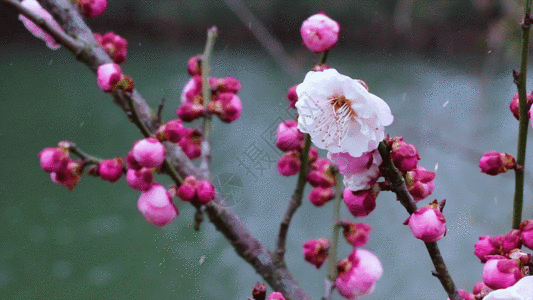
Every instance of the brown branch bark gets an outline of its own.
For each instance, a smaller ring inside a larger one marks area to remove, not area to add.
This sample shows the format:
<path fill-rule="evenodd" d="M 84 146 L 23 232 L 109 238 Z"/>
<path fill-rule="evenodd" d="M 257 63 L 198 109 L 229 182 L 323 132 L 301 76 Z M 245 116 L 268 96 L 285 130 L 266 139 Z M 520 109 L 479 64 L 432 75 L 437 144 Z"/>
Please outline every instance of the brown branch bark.
<path fill-rule="evenodd" d="M 289 299 L 306 300 L 310 298 L 299 286 L 285 266 L 275 263 L 272 255 L 252 234 L 232 210 L 218 205 L 213 201 L 205 206 L 205 212 L 217 230 L 221 232 L 234 248 L 237 254 L 250 264 L 256 271 L 274 290 L 282 292 Z M 40 4 L 50 13 L 63 29 L 64 33 L 55 30 L 52 26 L 46 24 L 42 27 L 55 38 L 57 42 L 62 44 L 68 49 L 82 62 L 95 73 L 99 65 L 113 62 L 110 58 L 98 44 L 76 7 L 69 0 L 39 0 Z M 115 102 L 126 114 L 130 113 L 128 103 L 131 99 L 136 111 L 137 116 L 153 135 L 159 126 L 157 115 L 147 104 L 138 91 L 134 89 L 130 94 L 126 95 L 119 91 L 113 94 Z M 167 152 L 167 157 L 171 165 L 176 168 L 178 174 L 183 178 L 191 174 L 201 179 L 208 179 L 208 172 L 196 168 L 190 160 L 176 144 L 164 142 Z M 18 10 L 37 24 L 43 21 L 26 10 Z M 2 0 L 6 3 L 16 7 L 21 6 L 14 0 Z M 222 201 L 219 195 L 216 200 Z"/>

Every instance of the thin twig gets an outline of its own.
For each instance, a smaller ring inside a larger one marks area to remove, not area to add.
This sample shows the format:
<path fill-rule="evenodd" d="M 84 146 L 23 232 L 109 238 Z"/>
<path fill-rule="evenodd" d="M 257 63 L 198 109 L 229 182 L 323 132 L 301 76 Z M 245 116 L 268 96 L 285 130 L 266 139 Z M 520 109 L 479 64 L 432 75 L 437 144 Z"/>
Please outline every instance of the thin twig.
<path fill-rule="evenodd" d="M 210 66 L 210 59 L 212 55 L 215 43 L 218 33 L 218 29 L 214 26 L 207 30 L 207 39 L 204 52 L 201 59 L 202 79 L 202 93 L 204 110 L 206 110 L 211 100 L 212 91 L 209 82 L 209 77 L 211 69 Z M 203 119 L 202 130 L 201 155 L 201 161 L 200 168 L 204 173 L 209 174 L 209 167 L 211 160 L 211 153 L 210 136 L 212 121 L 211 114 L 206 114 Z"/>
<path fill-rule="evenodd" d="M 164 107 L 166 99 L 167 98 L 163 97 L 158 106 L 157 113 L 156 123 L 159 125 L 161 125 L 162 121 L 162 114 Z"/>
<path fill-rule="evenodd" d="M 286 249 L 286 242 L 288 230 L 291 221 L 294 214 L 301 204 L 302 202 L 303 193 L 306 181 L 308 166 L 309 151 L 311 143 L 311 139 L 309 134 L 305 134 L 305 139 L 304 146 L 300 154 L 300 159 L 301 165 L 295 190 L 291 198 L 283 219 L 281 223 L 276 244 L 275 254 L 275 258 L 278 263 L 284 264 L 284 256 Z"/>
<path fill-rule="evenodd" d="M 334 172 L 336 179 L 337 184 L 335 188 L 335 195 L 332 221 L 333 225 L 332 227 L 330 247 L 328 253 L 328 272 L 327 277 L 325 280 L 326 283 L 324 297 L 323 295 L 322 300 L 329 300 L 331 296 L 331 293 L 335 286 L 335 280 L 337 276 L 337 255 L 338 249 L 340 228 L 337 224 L 340 218 L 340 211 L 342 199 L 343 189 L 344 185 L 342 181 L 342 177 L 339 172 L 337 168 L 335 168 Z"/>
<path fill-rule="evenodd" d="M 529 42 L 530 28 L 532 24 L 532 19 L 530 14 L 531 10 L 531 0 L 525 0 L 525 11 L 524 18 L 521 25 L 522 29 L 522 46 L 520 72 L 519 74 L 514 73 L 515 81 L 518 90 L 519 100 L 519 126 L 517 150 L 517 157 L 516 162 L 519 167 L 515 169 L 515 189 L 513 205 L 513 214 L 512 229 L 518 229 L 522 219 L 523 198 L 524 180 L 524 170 L 526 154 L 527 134 L 529 124 L 528 111 L 528 107 L 526 91 L 527 68 L 529 51 Z"/>
<path fill-rule="evenodd" d="M 384 173 L 384 177 L 391 183 L 391 189 L 397 196 L 402 205 L 404 206 L 410 215 L 417 209 L 416 203 L 408 191 L 404 180 L 401 174 L 394 165 L 390 157 L 390 149 L 383 140 L 379 145 L 378 149 L 383 161 L 381 166 Z M 448 271 L 437 244 L 436 242 L 426 242 L 425 244 L 436 271 L 433 271 L 451 300 L 460 300 L 463 299 L 459 296 L 452 278 Z"/>

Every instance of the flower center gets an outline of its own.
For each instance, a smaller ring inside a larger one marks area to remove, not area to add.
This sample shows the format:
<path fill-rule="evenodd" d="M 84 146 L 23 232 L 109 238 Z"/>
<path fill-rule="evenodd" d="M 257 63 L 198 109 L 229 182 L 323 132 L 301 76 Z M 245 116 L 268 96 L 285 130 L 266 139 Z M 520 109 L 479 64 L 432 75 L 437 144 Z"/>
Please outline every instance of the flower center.
<path fill-rule="evenodd" d="M 332 102 L 335 113 L 335 119 L 339 122 L 343 123 L 347 121 L 356 117 L 358 116 L 351 106 L 351 100 L 347 99 L 343 96 L 338 96 L 336 95 L 330 98 Z"/>

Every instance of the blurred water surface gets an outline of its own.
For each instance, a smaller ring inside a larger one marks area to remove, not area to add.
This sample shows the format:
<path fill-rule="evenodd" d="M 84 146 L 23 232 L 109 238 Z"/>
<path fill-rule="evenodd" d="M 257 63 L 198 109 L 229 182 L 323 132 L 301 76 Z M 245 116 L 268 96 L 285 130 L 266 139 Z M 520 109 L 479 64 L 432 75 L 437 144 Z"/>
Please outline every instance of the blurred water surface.
<path fill-rule="evenodd" d="M 52 184 L 47 174 L 40 170 L 37 155 L 42 148 L 56 146 L 59 140 L 72 140 L 87 152 L 99 157 L 125 156 L 140 134 L 108 96 L 98 89 L 94 75 L 64 50 L 52 52 L 39 44 L 38 50 L 4 51 L 1 58 L 0 103 L 0 162 L 3 171 L 0 176 L 0 296 L 7 299 L 248 299 L 253 284 L 261 279 L 233 250 L 226 240 L 206 220 L 199 233 L 192 229 L 194 209 L 176 199 L 181 214 L 172 224 L 160 229 L 146 222 L 135 207 L 139 192 L 130 189 L 124 179 L 112 184 L 84 176 L 73 192 Z M 508 109 L 508 104 L 515 92 L 508 65 L 496 65 L 485 73 L 483 65 L 487 57 L 454 57 L 380 53 L 353 53 L 337 51 L 330 54 L 329 64 L 345 74 L 365 80 L 371 91 L 388 101 L 396 120 L 387 130 L 392 136 L 403 135 L 408 142 L 417 144 L 422 159 L 419 164 L 431 170 L 437 170 L 436 189 L 430 199 L 447 199 L 445 212 L 449 232 L 439 245 L 457 286 L 469 291 L 481 277 L 482 265 L 473 254 L 473 246 L 478 236 L 504 234 L 510 230 L 514 178 L 512 173 L 497 177 L 481 176 L 476 163 L 483 152 L 493 149 L 515 153 L 517 124 Z M 273 246 L 279 222 L 295 185 L 296 178 L 284 178 L 277 173 L 276 162 L 280 155 L 274 148 L 272 133 L 279 121 L 291 118 L 295 112 L 288 109 L 285 94 L 294 83 L 264 51 L 242 49 L 236 45 L 219 45 L 213 59 L 213 76 L 236 76 L 243 85 L 240 95 L 244 109 L 240 120 L 230 125 L 214 120 L 212 173 L 225 193 L 233 193 L 231 205 L 254 234 L 269 247 Z M 370 241 L 364 248 L 374 252 L 383 263 L 384 273 L 373 294 L 365 299 L 447 299 L 438 281 L 430 274 L 432 266 L 423 244 L 414 238 L 407 227 L 400 225 L 408 215 L 392 194 L 383 192 L 378 199 L 377 208 L 370 216 L 355 220 L 373 225 Z M 154 108 L 162 98 L 166 99 L 164 118 L 174 118 L 181 91 L 188 79 L 185 69 L 187 58 L 199 52 L 200 48 L 167 49 L 163 51 L 145 42 L 131 43 L 123 71 L 132 76 L 139 91 Z M 290 270 L 315 300 L 322 296 L 325 268 L 318 270 L 303 261 L 301 246 L 308 239 L 330 236 L 331 203 L 321 208 L 314 208 L 306 199 L 289 230 L 287 261 Z M 527 181 L 524 217 L 532 216 L 531 186 Z M 346 257 L 351 249 L 343 243 L 338 258 Z M 306 58 L 301 61 L 304 69 L 311 68 L 312 60 Z M 354 220 L 343 206 L 342 216 Z M 169 185 L 169 179 L 158 177 L 157 181 Z"/>

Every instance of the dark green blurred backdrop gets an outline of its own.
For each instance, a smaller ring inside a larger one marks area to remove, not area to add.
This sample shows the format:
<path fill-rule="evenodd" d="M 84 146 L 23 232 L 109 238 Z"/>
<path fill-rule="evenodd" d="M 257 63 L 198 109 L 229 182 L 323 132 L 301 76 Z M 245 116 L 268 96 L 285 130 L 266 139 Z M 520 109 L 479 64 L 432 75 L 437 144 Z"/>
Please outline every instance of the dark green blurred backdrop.
<path fill-rule="evenodd" d="M 478 236 L 504 234 L 510 230 L 513 186 L 512 173 L 495 178 L 481 175 L 476 163 L 482 153 L 493 149 L 515 153 L 517 123 L 507 108 L 515 90 L 509 70 L 518 68 L 517 57 L 519 2 L 511 1 L 365 1 L 245 1 L 245 7 L 258 19 L 253 22 L 239 20 L 229 1 L 112 1 L 101 18 L 87 21 L 100 34 L 111 29 L 129 40 L 128 55 L 122 70 L 133 77 L 136 87 L 154 109 L 163 97 L 167 100 L 163 116 L 174 119 L 182 87 L 187 83 L 186 63 L 189 57 L 203 51 L 206 28 L 216 24 L 220 30 L 213 59 L 213 76 L 235 76 L 244 85 L 239 95 L 244 107 L 241 119 L 230 125 L 214 120 L 212 173 L 222 193 L 233 194 L 232 207 L 260 240 L 271 247 L 296 179 L 279 176 L 275 164 L 280 155 L 273 145 L 272 131 L 278 122 L 292 117 L 285 98 L 288 87 L 299 82 L 318 57 L 302 48 L 299 30 L 302 20 L 322 10 L 342 25 L 338 47 L 331 51 L 328 63 L 342 73 L 365 80 L 371 91 L 389 103 L 396 120 L 388 129 L 391 135 L 401 135 L 419 147 L 422 167 L 437 171 L 436 190 L 430 199 L 448 199 L 444 213 L 448 222 L 448 234 L 439 244 L 457 286 L 470 291 L 481 278 L 482 265 L 472 252 Z M 161 229 L 146 222 L 135 207 L 139 192 L 129 189 L 124 179 L 112 184 L 84 176 L 73 192 L 55 185 L 40 168 L 37 154 L 45 147 L 55 147 L 60 140 L 73 140 L 85 151 L 99 157 L 125 156 L 140 134 L 108 95 L 99 90 L 94 75 L 63 48 L 53 52 L 26 31 L 12 8 L 0 4 L 0 71 L 0 234 L 0 299 L 248 299 L 253 284 L 261 279 L 236 253 L 208 221 L 198 233 L 192 229 L 194 209 L 176 199 L 181 214 L 173 223 Z M 446 299 L 438 280 L 430 275 L 432 265 L 422 243 L 414 238 L 407 227 L 400 225 L 408 215 L 391 193 L 381 194 L 376 209 L 370 216 L 355 220 L 373 225 L 370 241 L 365 248 L 375 253 L 383 263 L 384 273 L 370 299 Z M 303 261 L 301 246 L 308 239 L 330 236 L 331 204 L 316 209 L 306 199 L 290 228 L 287 258 L 290 269 L 315 300 L 322 294 L 325 268 L 318 270 Z M 285 58 L 271 56 L 250 31 L 264 26 L 286 49 L 290 65 L 278 64 Z M 532 216 L 531 174 L 527 172 L 524 217 Z M 339 257 L 345 257 L 351 249 L 343 243 Z M 354 220 L 343 207 L 342 215 Z M 170 183 L 165 177 L 157 178 L 161 183 Z M 231 177 L 230 186 L 223 180 Z"/>

